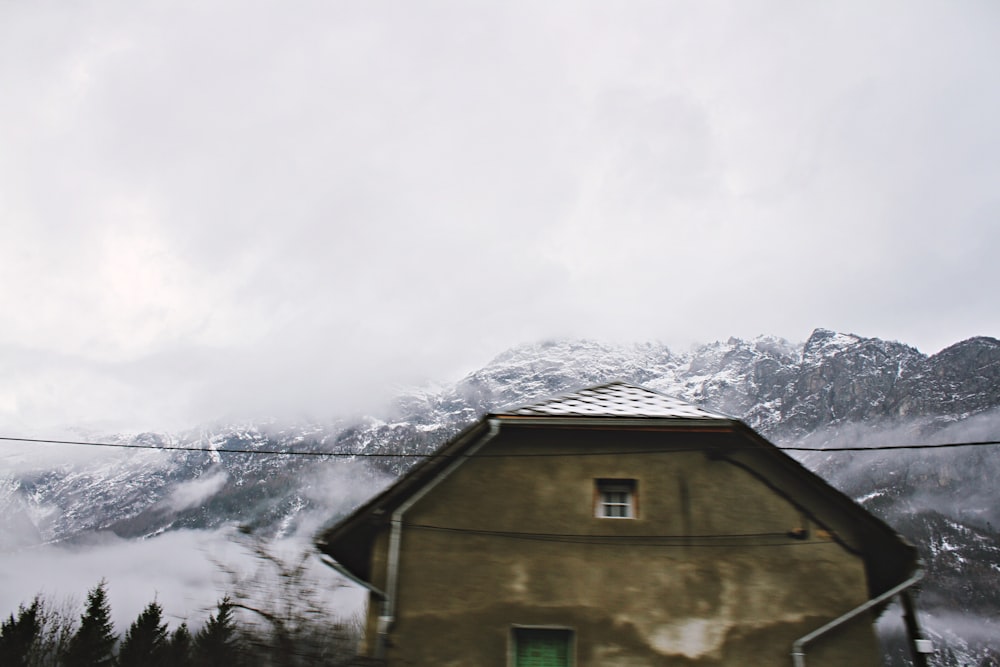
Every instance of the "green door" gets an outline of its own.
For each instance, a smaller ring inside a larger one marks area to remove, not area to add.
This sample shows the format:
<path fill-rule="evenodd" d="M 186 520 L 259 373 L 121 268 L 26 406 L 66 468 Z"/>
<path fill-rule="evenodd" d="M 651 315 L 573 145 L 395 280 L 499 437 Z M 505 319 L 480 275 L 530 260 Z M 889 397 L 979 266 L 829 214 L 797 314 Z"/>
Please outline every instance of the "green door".
<path fill-rule="evenodd" d="M 523 628 L 515 630 L 516 652 L 516 662 L 515 667 L 569 667 L 570 643 L 570 632 L 566 630 L 536 629 L 528 629 Z"/>

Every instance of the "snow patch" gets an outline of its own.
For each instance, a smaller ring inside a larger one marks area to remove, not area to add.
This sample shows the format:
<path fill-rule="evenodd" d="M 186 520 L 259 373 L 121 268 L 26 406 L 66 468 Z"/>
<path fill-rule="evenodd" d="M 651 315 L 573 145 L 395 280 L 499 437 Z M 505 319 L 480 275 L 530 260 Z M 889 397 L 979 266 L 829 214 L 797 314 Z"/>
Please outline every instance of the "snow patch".
<path fill-rule="evenodd" d="M 876 490 L 860 497 L 856 499 L 856 503 L 862 504 L 871 500 L 877 497 L 884 496 L 886 495 L 885 491 L 880 490 Z"/>

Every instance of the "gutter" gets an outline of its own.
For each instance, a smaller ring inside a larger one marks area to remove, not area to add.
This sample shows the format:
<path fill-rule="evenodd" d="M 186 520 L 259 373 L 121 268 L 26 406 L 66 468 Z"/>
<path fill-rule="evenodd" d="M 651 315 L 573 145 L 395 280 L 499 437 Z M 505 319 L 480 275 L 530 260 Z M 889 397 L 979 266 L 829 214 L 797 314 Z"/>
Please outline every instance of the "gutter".
<path fill-rule="evenodd" d="M 325 553 L 319 553 L 320 560 L 326 565 L 354 583 L 364 587 L 377 597 L 383 600 L 386 598 L 386 594 L 381 590 L 369 583 L 356 576 L 349 571 Z"/>
<path fill-rule="evenodd" d="M 906 616 L 908 632 L 916 667 L 927 667 L 926 654 L 932 652 L 930 640 L 917 636 L 921 634 L 917 625 L 915 613 L 912 613 L 912 606 L 907 590 L 921 580 L 925 574 L 919 566 L 915 573 L 908 579 L 891 589 L 869 600 L 819 628 L 799 638 L 793 643 L 791 655 L 793 659 L 794 667 L 805 667 L 805 645 L 822 636 L 864 612 L 888 600 L 898 594 L 903 598 L 903 604 Z"/>
<path fill-rule="evenodd" d="M 503 414 L 491 419 L 502 419 L 505 424 L 517 426 L 538 426 L 581 427 L 609 426 L 614 428 L 627 427 L 645 427 L 666 430 L 686 430 L 692 427 L 714 427 L 721 430 L 730 430 L 742 423 L 738 420 L 727 417 L 627 417 L 555 416 L 527 416 Z"/>
<path fill-rule="evenodd" d="M 500 421 L 495 418 L 489 418 L 489 431 L 480 440 L 454 461 L 427 484 L 409 498 L 392 513 L 388 551 L 387 574 L 387 592 L 382 597 L 382 606 L 377 627 L 376 659 L 383 660 L 389 643 L 388 638 L 389 632 L 395 620 L 396 604 L 399 579 L 399 561 L 403 520 L 404 514 L 430 491 L 449 476 L 468 459 L 497 435 L 500 428 Z"/>

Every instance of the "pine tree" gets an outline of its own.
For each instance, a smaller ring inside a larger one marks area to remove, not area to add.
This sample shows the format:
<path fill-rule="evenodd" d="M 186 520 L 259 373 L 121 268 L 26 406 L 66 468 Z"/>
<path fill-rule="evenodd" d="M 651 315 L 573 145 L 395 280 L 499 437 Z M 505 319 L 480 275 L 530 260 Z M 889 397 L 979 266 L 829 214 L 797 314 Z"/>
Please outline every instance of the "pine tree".
<path fill-rule="evenodd" d="M 192 663 L 193 639 L 187 627 L 187 623 L 182 623 L 171 635 L 165 649 L 165 657 L 164 664 L 174 667 L 189 667 Z"/>
<path fill-rule="evenodd" d="M 211 615 L 203 628 L 196 634 L 193 644 L 194 663 L 199 666 L 212 667 L 216 665 L 238 665 L 238 649 L 236 638 L 236 627 L 232 615 L 232 605 L 230 600 L 227 596 L 217 604 L 217 614 Z"/>
<path fill-rule="evenodd" d="M 27 667 L 38 643 L 41 625 L 41 621 L 39 613 L 40 600 L 37 596 L 29 607 L 20 604 L 16 618 L 11 614 L 8 619 L 0 623 L 0 664 L 9 667 Z"/>
<path fill-rule="evenodd" d="M 153 601 L 143 610 L 127 631 L 119 649 L 118 658 L 118 667 L 144 667 L 164 664 L 165 653 L 167 646 L 168 639 L 166 623 L 162 623 L 162 608 L 157 602 Z"/>
<path fill-rule="evenodd" d="M 64 659 L 64 667 L 111 667 L 114 663 L 113 649 L 117 641 L 110 618 L 110 606 L 107 598 L 106 581 L 102 579 L 88 594 L 86 610 L 81 617 L 80 627 L 70 640 Z"/>

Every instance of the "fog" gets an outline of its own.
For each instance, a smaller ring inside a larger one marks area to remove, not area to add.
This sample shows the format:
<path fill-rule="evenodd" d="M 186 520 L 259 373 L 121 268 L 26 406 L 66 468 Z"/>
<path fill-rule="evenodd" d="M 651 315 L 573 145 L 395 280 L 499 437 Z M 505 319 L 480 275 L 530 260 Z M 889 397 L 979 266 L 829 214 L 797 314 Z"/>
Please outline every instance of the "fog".
<path fill-rule="evenodd" d="M 995 619 L 939 610 L 918 609 L 920 625 L 926 638 L 930 638 L 934 643 L 934 649 L 940 653 L 946 646 L 959 655 L 964 653 L 971 657 L 976 656 L 986 647 L 991 647 L 994 651 L 998 649 L 997 639 L 1000 634 L 1000 629 Z M 898 603 L 891 603 L 877 621 L 878 632 L 884 638 L 902 639 L 907 635 L 902 616 L 902 610 Z M 972 664 L 964 662 L 958 663 L 962 666 L 980 664 L 977 659 Z"/>
<path fill-rule="evenodd" d="M 89 589 L 103 579 L 109 581 L 109 597 L 115 622 L 121 632 L 151 600 L 158 599 L 171 619 L 201 621 L 221 594 L 220 576 L 210 559 L 214 556 L 230 560 L 239 557 L 222 533 L 212 532 L 176 531 L 149 540 L 127 541 L 108 535 L 94 535 L 87 544 L 43 546 L 4 555 L 4 566 L 0 572 L 0 605 L 6 610 L 13 610 L 19 602 L 29 601 L 38 592 L 53 600 L 69 595 L 83 601 Z"/>
<path fill-rule="evenodd" d="M 123 632 L 153 598 L 161 604 L 172 627 L 186 620 L 191 627 L 203 622 L 217 601 L 231 591 L 232 581 L 223 569 L 247 575 L 262 565 L 243 545 L 249 540 L 263 539 L 274 552 L 292 561 L 312 546 L 312 540 L 320 527 L 345 514 L 387 485 L 392 479 L 358 463 L 338 462 L 316 466 L 301 478 L 301 491 L 313 504 L 279 529 L 279 536 L 247 536 L 233 524 L 211 530 L 172 530 L 144 539 L 126 540 L 109 533 L 91 533 L 66 542 L 32 547 L 0 554 L 0 614 L 6 615 L 39 593 L 54 603 L 69 597 L 79 601 L 85 600 L 87 591 L 101 580 L 106 579 L 113 616 L 119 632 Z M 346 617 L 361 613 L 367 593 L 326 567 L 315 556 L 311 573 L 317 590 L 329 592 L 325 599 L 337 613 Z M 166 501 L 176 512 L 199 505 L 221 490 L 228 473 L 217 468 L 200 478 L 173 485 Z"/>
<path fill-rule="evenodd" d="M 454 380 L 510 346 L 563 336 L 614 341 L 660 340 L 674 346 L 767 334 L 803 341 L 816 326 L 906 342 L 930 354 L 963 338 L 1000 332 L 992 268 L 1000 237 L 995 181 L 1000 158 L 999 7 L 992 2 L 672 2 L 303 2 L 293 12 L 280 3 L 186 0 L 160 5 L 111 0 L 99 3 L 0 2 L 0 313 L 0 433 L 48 438 L 80 426 L 103 432 L 181 429 L 213 419 L 341 415 L 392 398 L 399 384 Z"/>
<path fill-rule="evenodd" d="M 1000 466 L 1000 446 L 970 446 L 938 449 L 886 450 L 866 452 L 792 453 L 808 467 L 851 495 L 862 496 L 870 490 L 905 477 L 914 492 L 905 499 L 909 512 L 930 509 L 984 528 L 989 524 L 1000 527 L 1000 488 L 995 484 L 994 473 Z M 887 447 L 913 445 L 995 441 L 1000 430 L 1000 410 L 992 410 L 957 422 L 931 425 L 927 420 L 911 420 L 892 426 L 848 424 L 809 435 L 795 444 L 807 447 Z"/>
<path fill-rule="evenodd" d="M 228 476 L 225 470 L 217 470 L 196 479 L 181 483 L 174 486 L 166 502 L 172 510 L 179 511 L 195 507 L 219 491 L 226 483 Z"/>
<path fill-rule="evenodd" d="M 124 632 L 147 604 L 155 599 L 160 603 L 171 628 L 185 621 L 192 627 L 200 625 L 214 609 L 214 605 L 231 590 L 231 582 L 218 567 L 220 563 L 243 572 L 251 572 L 261 564 L 237 543 L 235 529 L 213 531 L 172 531 L 146 540 L 125 540 L 106 534 L 94 535 L 87 543 L 70 546 L 50 545 L 2 555 L 3 567 L 0 571 L 0 609 L 5 616 L 38 594 L 55 603 L 69 596 L 82 603 L 91 588 L 103 579 L 107 581 L 113 619 L 119 632 Z M 363 610 L 365 592 L 357 586 L 347 585 L 341 577 L 322 565 L 317 557 L 313 574 L 319 590 L 329 590 L 328 600 L 343 616 L 350 616 Z M 290 557 L 309 547 L 307 540 L 287 538 L 275 544 L 276 550 Z"/>

